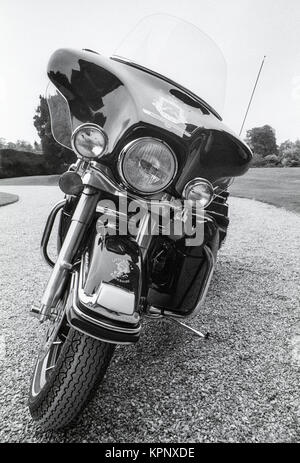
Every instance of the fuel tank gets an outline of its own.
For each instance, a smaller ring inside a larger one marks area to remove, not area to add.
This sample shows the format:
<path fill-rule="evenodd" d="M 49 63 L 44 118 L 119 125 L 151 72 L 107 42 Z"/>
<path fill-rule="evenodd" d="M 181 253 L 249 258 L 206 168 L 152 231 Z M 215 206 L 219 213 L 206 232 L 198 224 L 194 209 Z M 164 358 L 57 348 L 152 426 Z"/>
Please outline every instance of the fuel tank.
<path fill-rule="evenodd" d="M 116 180 L 120 181 L 115 166 L 120 152 L 128 142 L 140 137 L 151 136 L 159 138 L 167 142 L 176 154 L 178 162 L 178 170 L 176 178 L 166 191 L 173 195 L 180 196 L 185 184 L 194 177 L 207 178 L 214 186 L 221 185 L 226 187 L 232 177 L 243 175 L 248 170 L 252 155 L 248 146 L 223 123 L 221 117 L 203 100 L 178 84 L 152 71 L 118 58 L 108 58 L 97 53 L 83 50 L 61 49 L 55 52 L 50 59 L 48 67 L 48 77 L 65 98 L 70 110 L 72 131 L 80 124 L 89 122 L 97 124 L 103 128 L 108 136 L 108 149 L 100 162 L 111 167 Z"/>

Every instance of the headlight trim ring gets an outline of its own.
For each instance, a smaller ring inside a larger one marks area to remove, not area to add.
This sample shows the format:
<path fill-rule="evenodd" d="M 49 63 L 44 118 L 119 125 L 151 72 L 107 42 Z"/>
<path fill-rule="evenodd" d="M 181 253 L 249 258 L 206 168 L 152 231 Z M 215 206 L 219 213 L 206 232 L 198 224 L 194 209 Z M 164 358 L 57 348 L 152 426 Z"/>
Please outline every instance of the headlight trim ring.
<path fill-rule="evenodd" d="M 144 137 L 140 137 L 133 140 L 126 144 L 120 152 L 118 158 L 117 166 L 119 175 L 122 181 L 126 188 L 137 194 L 142 195 L 148 196 L 153 195 L 159 193 L 163 191 L 171 185 L 174 180 L 177 174 L 178 170 L 178 161 L 176 156 L 172 148 L 165 141 L 155 137 L 146 136 Z M 155 190 L 150 192 L 139 190 L 141 189 L 136 188 L 131 184 L 127 180 L 123 172 L 123 165 L 124 159 L 129 150 L 135 145 L 141 142 L 153 142 L 153 141 L 157 142 L 165 146 L 169 152 L 172 156 L 174 163 L 174 171 L 168 183 L 161 188 Z"/>
<path fill-rule="evenodd" d="M 97 124 L 88 122 L 86 123 L 80 124 L 80 125 L 76 127 L 72 133 L 71 138 L 71 145 L 73 150 L 77 156 L 81 159 L 88 160 L 92 160 L 90 161 L 96 160 L 100 158 L 107 152 L 108 142 L 108 137 L 105 131 Z M 84 128 L 90 128 L 95 129 L 100 132 L 103 137 L 104 143 L 104 148 L 100 155 L 99 155 L 92 157 L 88 157 L 81 154 L 76 147 L 75 142 L 76 135 Z"/>

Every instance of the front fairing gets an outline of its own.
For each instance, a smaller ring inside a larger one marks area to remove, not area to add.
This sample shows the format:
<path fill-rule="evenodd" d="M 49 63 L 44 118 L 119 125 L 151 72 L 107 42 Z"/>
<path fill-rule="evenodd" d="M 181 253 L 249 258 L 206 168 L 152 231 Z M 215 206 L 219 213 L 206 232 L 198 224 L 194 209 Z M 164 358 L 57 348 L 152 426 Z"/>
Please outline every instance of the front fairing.
<path fill-rule="evenodd" d="M 101 162 L 111 167 L 114 173 L 118 155 L 122 149 L 130 140 L 143 136 L 156 136 L 170 144 L 177 156 L 179 169 L 175 180 L 168 190 L 172 194 L 179 195 L 187 181 L 198 176 L 206 178 L 215 184 L 219 182 L 229 182 L 229 178 L 241 175 L 247 170 L 251 159 L 251 153 L 248 147 L 232 132 L 223 124 L 218 115 L 210 106 L 184 88 L 169 80 L 155 73 L 126 62 L 102 56 L 92 52 L 62 49 L 55 52 L 51 57 L 48 68 L 48 76 L 52 82 L 69 109 L 69 119 L 65 126 L 65 132 L 60 126 L 60 134 L 64 133 L 64 138 L 57 141 L 70 148 L 71 133 L 77 126 L 87 122 L 95 123 L 102 127 L 108 136 L 108 149 Z M 52 129 L 56 122 L 52 120 Z M 57 111 L 64 115 L 65 111 Z"/>

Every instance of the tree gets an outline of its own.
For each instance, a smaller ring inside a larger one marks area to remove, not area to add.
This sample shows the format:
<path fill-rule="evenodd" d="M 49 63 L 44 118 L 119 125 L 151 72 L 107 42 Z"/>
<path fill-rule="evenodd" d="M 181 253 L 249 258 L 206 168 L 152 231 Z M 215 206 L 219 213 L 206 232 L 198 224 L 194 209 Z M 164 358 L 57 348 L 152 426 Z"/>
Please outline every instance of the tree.
<path fill-rule="evenodd" d="M 265 157 L 264 160 L 267 164 L 268 165 L 273 166 L 280 165 L 280 159 L 274 154 L 270 154 Z"/>
<path fill-rule="evenodd" d="M 275 130 L 269 125 L 265 125 L 261 127 L 257 127 L 247 131 L 246 137 L 246 141 L 257 156 L 264 158 L 269 155 L 278 155 L 278 147 L 277 147 Z"/>
<path fill-rule="evenodd" d="M 289 140 L 287 140 L 280 145 L 279 150 L 281 158 L 281 162 L 283 166 L 290 167 L 299 167 L 300 165 L 300 140 L 296 140 L 294 143 Z"/>
<path fill-rule="evenodd" d="M 33 149 L 32 145 L 28 142 L 24 140 L 17 140 L 16 145 L 16 149 L 22 151 L 32 152 L 33 150 Z"/>
<path fill-rule="evenodd" d="M 5 149 L 6 147 L 6 139 L 2 137 L 0 139 L 0 149 Z"/>
<path fill-rule="evenodd" d="M 32 152 L 33 151 L 33 147 L 30 143 L 25 140 L 17 140 L 17 142 L 7 142 L 6 139 L 2 138 L 0 138 L 0 148 L 1 150 L 6 149 L 20 151 L 28 152 Z"/>
<path fill-rule="evenodd" d="M 13 150 L 16 150 L 17 146 L 16 143 L 10 142 L 7 143 L 5 148 Z"/>
<path fill-rule="evenodd" d="M 34 152 L 38 152 L 36 153 L 41 154 L 42 152 L 42 148 L 41 143 L 39 143 L 36 141 L 34 141 Z"/>
<path fill-rule="evenodd" d="M 287 150 L 291 149 L 293 147 L 294 143 L 288 139 L 280 144 L 279 149 L 278 147 L 279 155 L 279 156 L 281 160 L 284 156 Z"/>
<path fill-rule="evenodd" d="M 61 173 L 67 169 L 67 166 L 76 160 L 76 158 L 73 152 L 57 143 L 52 134 L 51 127 L 50 115 L 46 99 L 40 95 L 40 102 L 33 119 L 34 121 L 34 125 L 41 140 L 42 150 L 48 165 L 52 173 Z"/>

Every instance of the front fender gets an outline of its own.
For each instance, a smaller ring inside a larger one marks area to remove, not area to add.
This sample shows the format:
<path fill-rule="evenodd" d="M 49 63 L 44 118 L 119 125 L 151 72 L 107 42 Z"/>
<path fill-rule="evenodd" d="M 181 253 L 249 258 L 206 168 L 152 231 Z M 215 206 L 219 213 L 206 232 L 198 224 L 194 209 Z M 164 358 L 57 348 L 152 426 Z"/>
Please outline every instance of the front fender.
<path fill-rule="evenodd" d="M 68 306 L 67 315 L 69 322 L 73 327 L 87 334 L 107 342 L 120 343 L 130 343 L 135 342 L 139 339 L 140 325 L 139 307 L 142 281 L 142 261 L 139 247 L 135 241 L 127 236 L 113 236 L 96 234 L 83 254 L 80 267 L 73 279 L 70 302 Z"/>

